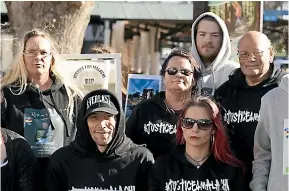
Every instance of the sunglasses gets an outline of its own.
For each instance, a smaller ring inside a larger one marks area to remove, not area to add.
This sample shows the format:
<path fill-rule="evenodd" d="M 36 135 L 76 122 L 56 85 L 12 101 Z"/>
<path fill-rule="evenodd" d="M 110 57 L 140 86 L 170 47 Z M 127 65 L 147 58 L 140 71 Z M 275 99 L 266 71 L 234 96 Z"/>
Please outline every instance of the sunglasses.
<path fill-rule="evenodd" d="M 170 75 L 175 75 L 180 72 L 182 75 L 188 76 L 192 74 L 194 72 L 192 70 L 188 69 L 181 69 L 179 70 L 175 68 L 170 68 L 165 71 Z"/>
<path fill-rule="evenodd" d="M 201 130 L 205 131 L 209 130 L 212 126 L 212 121 L 207 119 L 202 119 L 196 120 L 189 118 L 183 118 L 182 121 L 182 127 L 188 129 L 194 128 L 193 127 L 196 122 L 198 127 Z"/>

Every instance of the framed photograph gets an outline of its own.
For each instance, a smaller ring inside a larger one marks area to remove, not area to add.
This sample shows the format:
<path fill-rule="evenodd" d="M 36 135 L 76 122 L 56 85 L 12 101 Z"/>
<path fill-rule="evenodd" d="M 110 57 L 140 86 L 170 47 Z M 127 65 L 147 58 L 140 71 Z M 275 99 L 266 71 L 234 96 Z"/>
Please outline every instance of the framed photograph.
<path fill-rule="evenodd" d="M 122 77 L 121 68 L 121 55 L 118 53 L 114 53 L 110 54 L 89 54 L 67 55 L 60 55 L 60 65 L 56 66 L 56 70 L 67 83 L 77 87 L 82 92 L 84 96 L 91 91 L 102 88 L 103 89 L 107 89 L 117 94 L 121 104 L 122 97 L 121 88 Z"/>
<path fill-rule="evenodd" d="M 158 93 L 161 89 L 161 80 L 162 82 L 161 76 L 157 75 L 151 75 L 133 74 L 129 74 L 128 79 L 128 86 L 125 105 L 125 116 L 127 120 L 129 116 L 130 116 L 135 106 L 141 102 L 152 97 L 154 95 Z"/>

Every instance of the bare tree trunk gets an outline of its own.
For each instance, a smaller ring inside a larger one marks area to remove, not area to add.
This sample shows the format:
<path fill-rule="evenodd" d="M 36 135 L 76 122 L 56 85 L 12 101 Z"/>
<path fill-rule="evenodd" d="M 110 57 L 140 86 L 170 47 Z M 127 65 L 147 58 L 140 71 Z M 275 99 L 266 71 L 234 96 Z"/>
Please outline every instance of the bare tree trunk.
<path fill-rule="evenodd" d="M 26 32 L 34 28 L 37 28 L 43 30 L 48 31 L 54 39 L 58 47 L 59 52 L 63 54 L 72 53 L 80 53 L 82 48 L 85 31 L 89 22 L 90 18 L 91 11 L 94 5 L 94 1 L 87 1 L 89 2 L 81 1 L 70 2 L 66 1 L 35 1 L 31 2 L 27 1 L 5 1 L 8 13 L 9 22 L 14 36 L 18 38 L 23 36 L 22 35 Z"/>
<path fill-rule="evenodd" d="M 208 4 L 208 1 L 194 1 L 193 4 L 193 20 L 194 22 L 196 18 L 203 13 L 206 12 L 210 11 Z"/>
<path fill-rule="evenodd" d="M 262 29 L 260 29 L 261 15 L 260 16 L 261 12 L 260 14 L 261 10 L 261 2 L 254 2 L 254 12 L 252 13 L 256 14 L 254 16 L 254 20 L 252 24 L 252 29 L 250 30 L 262 31 Z"/>

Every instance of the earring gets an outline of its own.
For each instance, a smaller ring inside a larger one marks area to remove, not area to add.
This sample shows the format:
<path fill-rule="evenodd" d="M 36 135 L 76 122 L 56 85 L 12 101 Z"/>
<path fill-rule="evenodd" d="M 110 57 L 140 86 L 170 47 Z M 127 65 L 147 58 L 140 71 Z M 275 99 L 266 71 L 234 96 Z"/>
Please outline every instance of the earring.
<path fill-rule="evenodd" d="M 213 146 L 214 145 L 215 137 L 213 133 L 211 136 L 211 145 Z"/>
<path fill-rule="evenodd" d="M 185 144 L 185 141 L 184 137 L 182 137 L 181 144 Z"/>

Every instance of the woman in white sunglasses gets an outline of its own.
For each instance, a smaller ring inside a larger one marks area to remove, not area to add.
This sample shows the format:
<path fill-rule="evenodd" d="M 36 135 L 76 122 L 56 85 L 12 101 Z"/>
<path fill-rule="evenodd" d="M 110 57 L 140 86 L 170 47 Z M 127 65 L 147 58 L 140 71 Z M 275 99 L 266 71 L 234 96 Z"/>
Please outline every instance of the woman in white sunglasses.
<path fill-rule="evenodd" d="M 244 175 L 241 162 L 233 156 L 230 150 L 227 138 L 217 105 L 209 98 L 199 97 L 190 102 L 182 112 L 178 121 L 176 138 L 178 146 L 172 150 L 170 154 L 158 158 L 151 171 L 149 179 L 149 191 L 157 191 L 164 190 L 168 191 L 187 190 L 210 191 L 243 191 Z"/>

